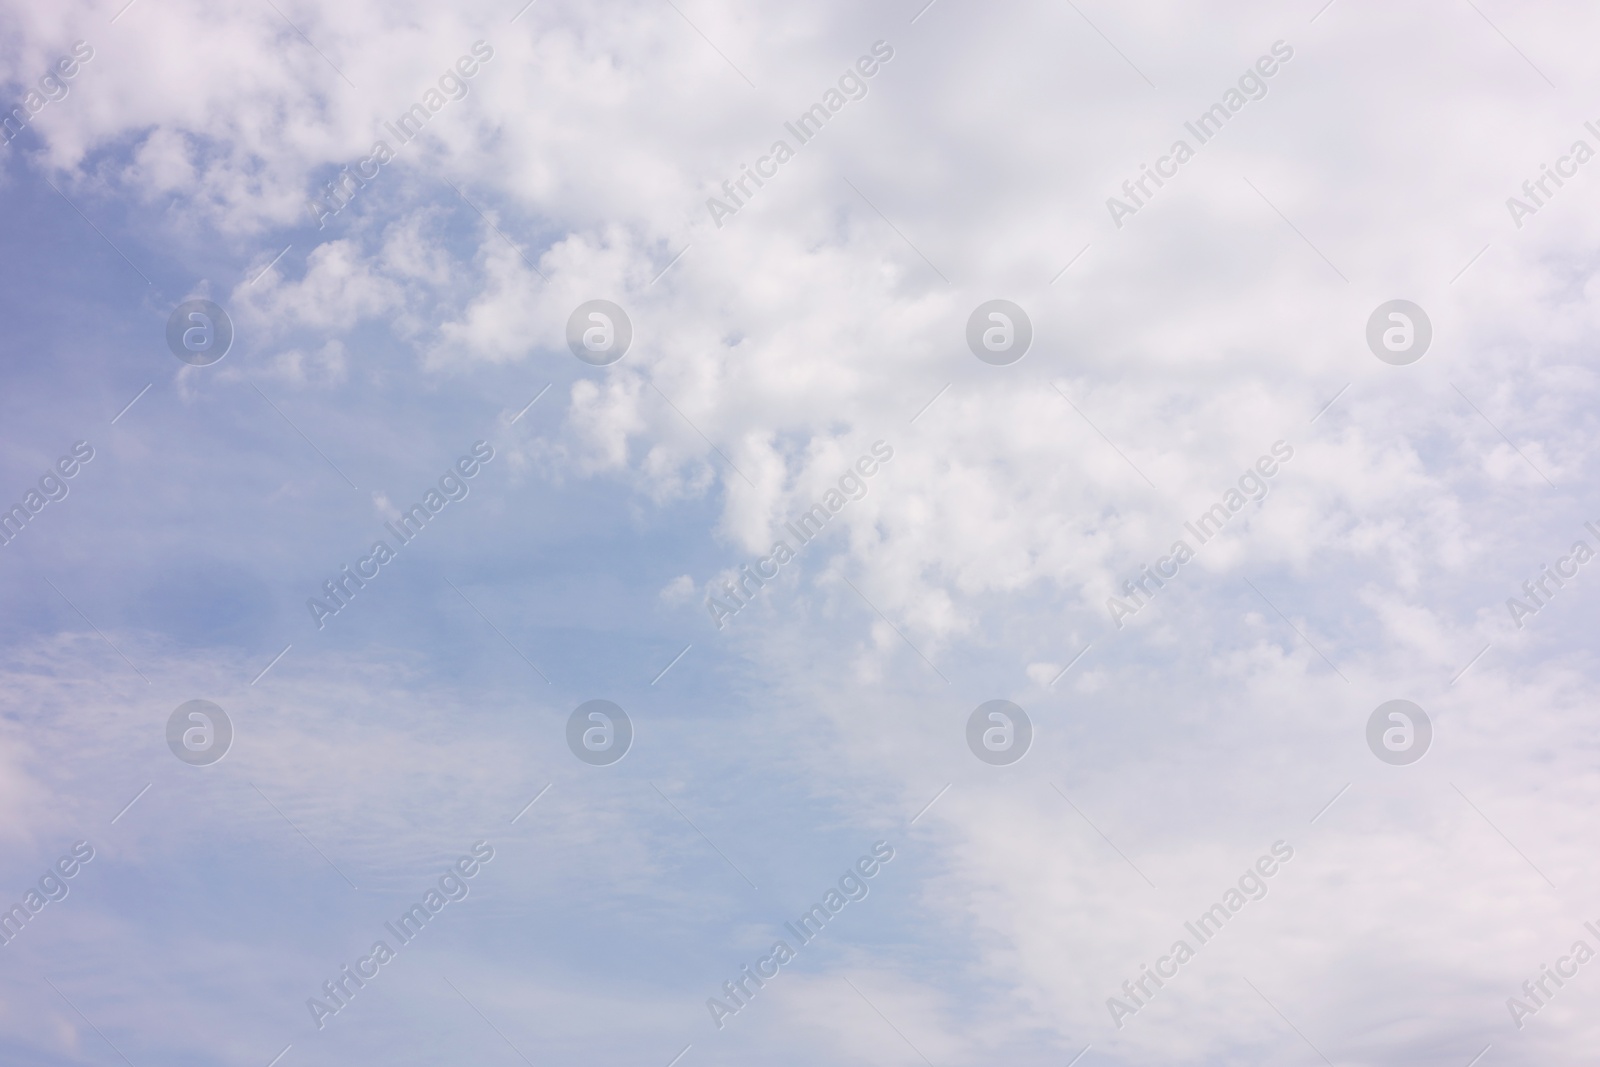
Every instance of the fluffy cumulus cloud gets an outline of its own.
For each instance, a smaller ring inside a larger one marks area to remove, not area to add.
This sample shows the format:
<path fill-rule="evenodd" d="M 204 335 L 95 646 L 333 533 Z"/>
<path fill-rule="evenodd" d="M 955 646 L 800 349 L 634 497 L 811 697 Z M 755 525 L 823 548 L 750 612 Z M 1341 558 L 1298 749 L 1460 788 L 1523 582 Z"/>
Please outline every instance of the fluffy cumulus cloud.
<path fill-rule="evenodd" d="M 1 906 L 17 903 L 0 1036 L 8 1061 L 67 1065 L 122 1051 L 135 1062 L 326 1063 L 413 1056 L 681 1063 L 1577 1062 L 1595 1040 L 1600 911 L 1594 908 L 1591 603 L 1600 510 L 1592 494 L 1600 119 L 1584 43 L 1600 25 L 1583 6 L 1142 5 L 548 4 L 72 2 L 0 11 L 7 309 L 19 354 L 3 406 L 5 640 L 0 691 Z M 234 339 L 214 366 L 174 360 L 163 325 L 186 298 L 222 304 Z M 235 734 L 223 762 L 195 766 L 168 717 L 201 697 L 226 708 Z M 387 930 L 479 841 L 495 855 L 407 940 Z M 793 927 L 876 842 L 895 854 L 810 938 Z M 1022 308 L 1027 353 L 1008 363 L 971 346 L 996 299 Z M 583 348 L 594 300 L 603 302 L 622 355 Z M 53 864 L 81 840 L 96 851 L 57 895 Z M 632 744 L 623 762 L 594 764 L 598 736 Z M 616 701 L 629 722 L 581 717 L 589 699 Z M 1406 363 L 1382 338 L 1396 324 L 1423 356 Z M 71 474 L 53 464 L 80 440 L 95 452 Z M 366 973 L 377 939 L 399 951 Z"/>

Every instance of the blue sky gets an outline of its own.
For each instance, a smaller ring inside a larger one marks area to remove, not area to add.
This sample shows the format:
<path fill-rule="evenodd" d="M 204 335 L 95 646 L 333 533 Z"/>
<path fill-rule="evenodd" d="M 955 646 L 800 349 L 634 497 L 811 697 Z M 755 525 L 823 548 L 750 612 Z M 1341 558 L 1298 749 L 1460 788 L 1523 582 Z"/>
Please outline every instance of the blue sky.
<path fill-rule="evenodd" d="M 81 440 L 95 455 L 0 553 L 0 904 L 17 903 L 78 840 L 96 854 L 0 951 L 0 1059 L 21 1065 L 593 1062 L 599 1064 L 1525 1064 L 1575 1061 L 1598 1039 L 1595 965 L 1526 993 L 1581 938 L 1595 948 L 1593 598 L 1590 562 L 1517 627 L 1505 604 L 1600 522 L 1594 479 L 1594 163 L 1577 167 L 1529 218 L 1506 207 L 1588 133 L 1593 13 L 1574 5 L 1210 5 L 718 4 L 282 4 L 240 8 L 144 1 L 13 5 L 0 15 L 0 99 L 18 101 L 81 40 L 94 54 L 2 149 L 0 503 L 10 506 Z M 706 604 L 881 440 L 894 451 L 854 500 L 721 629 Z M 322 628 L 305 604 L 481 440 L 495 457 Z M 305 204 L 481 40 L 494 55 L 343 210 L 318 222 Z M 707 1005 L 879 841 L 895 856 L 739 1013 L 717 1026 Z M 320 1029 L 307 1005 L 479 841 L 495 858 Z M 1278 41 L 1294 58 L 1131 218 L 1106 205 Z M 880 41 L 894 57 L 730 219 L 705 204 Z M 1280 440 L 1294 457 L 1130 620 L 1107 606 Z M 1280 840 L 1295 858 L 1130 1018 L 1108 1005 Z M 237 337 L 223 360 L 193 368 L 166 348 L 167 317 L 188 298 L 224 306 Z M 590 767 L 566 747 L 567 716 L 593 698 L 624 707 L 636 736 L 620 763 Z M 567 317 L 595 298 L 626 309 L 634 340 L 620 362 L 593 367 L 567 350 Z M 998 297 L 1026 310 L 1034 342 L 1020 362 L 991 366 L 966 347 L 968 315 Z M 1000 698 L 1024 707 L 1035 733 L 1024 759 L 995 767 L 966 747 L 972 709 Z M 1394 298 L 1424 307 L 1434 338 L 1419 362 L 1393 367 L 1366 347 L 1368 316 Z M 221 761 L 193 767 L 168 748 L 168 717 L 196 698 L 222 706 L 236 735 Z M 1434 738 L 1420 761 L 1394 767 L 1367 748 L 1368 716 L 1394 698 L 1425 708 Z"/>

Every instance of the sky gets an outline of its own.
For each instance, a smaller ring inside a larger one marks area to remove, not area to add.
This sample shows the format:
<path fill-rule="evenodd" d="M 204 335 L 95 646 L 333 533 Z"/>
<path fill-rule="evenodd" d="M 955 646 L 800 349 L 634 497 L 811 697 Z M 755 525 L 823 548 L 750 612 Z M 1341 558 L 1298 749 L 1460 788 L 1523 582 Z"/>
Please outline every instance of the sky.
<path fill-rule="evenodd" d="M 1591 845 L 1600 787 L 1593 626 L 1600 537 L 1594 337 L 1600 322 L 1600 78 L 1588 53 L 1600 15 L 1579 3 L 963 3 L 490 2 L 19 0 L 0 9 L 0 315 L 0 963 L 0 1061 L 23 1065 L 327 1067 L 342 1063 L 655 1065 L 1504 1065 L 1579 1062 L 1600 1039 L 1600 864 Z"/>

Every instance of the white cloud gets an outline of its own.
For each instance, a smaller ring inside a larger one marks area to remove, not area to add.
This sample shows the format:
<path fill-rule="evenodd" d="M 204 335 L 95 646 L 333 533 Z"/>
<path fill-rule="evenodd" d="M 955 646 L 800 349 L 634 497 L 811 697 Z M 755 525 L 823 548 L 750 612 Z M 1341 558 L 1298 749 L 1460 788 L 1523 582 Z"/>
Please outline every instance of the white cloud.
<path fill-rule="evenodd" d="M 180 414 L 144 401 L 158 431 L 127 446 L 128 496 L 161 502 L 164 537 L 184 480 L 145 461 L 198 462 L 160 435 L 226 424 L 224 400 L 257 379 L 301 392 L 312 437 L 360 475 L 362 505 L 322 500 L 302 468 L 248 467 L 193 494 L 223 494 L 254 526 L 217 537 L 271 576 L 322 572 L 390 500 L 369 487 L 435 444 L 432 417 L 480 426 L 551 390 L 504 439 L 510 475 L 475 525 L 405 559 L 411 590 L 472 565 L 497 598 L 463 618 L 551 668 L 555 689 L 480 721 L 467 666 L 419 661 L 380 642 L 312 654 L 318 666 L 278 698 L 238 688 L 242 667 L 160 649 L 159 698 L 91 688 L 92 639 L 19 645 L 0 808 L 19 848 L 69 831 L 52 798 L 82 789 L 101 807 L 140 784 L 119 768 L 179 690 L 228 685 L 257 739 L 237 756 L 307 829 L 388 888 L 533 786 L 529 749 L 554 766 L 569 692 L 630 677 L 608 655 L 658 623 L 615 606 L 637 584 L 663 618 L 706 626 L 702 596 L 762 553 L 877 440 L 895 455 L 750 609 L 666 676 L 697 695 L 641 712 L 642 780 L 562 774 L 574 797 L 545 845 L 588 866 L 581 877 L 522 859 L 553 914 L 594 894 L 609 909 L 659 895 L 682 907 L 663 953 L 715 953 L 688 926 L 725 931 L 726 898 L 685 873 L 671 813 L 646 786 L 775 766 L 773 791 L 715 810 L 758 856 L 784 815 L 889 823 L 954 785 L 908 836 L 920 866 L 876 957 L 842 946 L 752 1015 L 783 1056 L 886 1062 L 909 1054 L 837 977 L 854 973 L 934 1062 L 1072 1055 L 1089 1042 L 1119 1063 L 1302 1055 L 1241 979 L 1256 981 L 1335 1059 L 1405 1055 L 1477 1035 L 1569 1059 L 1591 1037 L 1576 987 L 1523 1039 L 1505 1031 L 1501 1002 L 1561 940 L 1591 866 L 1581 844 L 1593 779 L 1583 764 L 1593 672 L 1566 601 L 1514 634 L 1501 602 L 1581 529 L 1595 437 L 1592 167 L 1516 229 L 1503 200 L 1582 135 L 1594 14 L 1582 8 L 1453 10 L 1140 7 L 908 8 L 631 4 L 606 10 L 366 3 L 233 8 L 144 0 L 118 16 L 91 4 L 23 5 L 4 13 L 0 66 L 18 87 L 81 37 L 97 54 L 14 148 L 13 183 L 43 174 L 179 285 L 226 298 L 240 348 L 213 374 L 178 371 Z M 1124 1031 L 1107 1030 L 1104 1000 L 1276 836 L 1302 850 L 1281 884 Z M 1294 59 L 1119 230 L 1104 204 L 1278 38 L 1293 42 Z M 868 87 L 719 228 L 704 204 L 879 38 L 896 49 Z M 305 203 L 481 38 L 495 57 L 321 229 Z M 1121 630 L 1106 606 L 1280 439 L 1295 458 Z M 1034 706 L 1041 748 L 1005 778 L 964 752 L 959 725 L 975 703 L 1006 692 Z M 1406 693 L 1437 711 L 1438 751 L 1403 775 L 1370 759 L 1360 733 L 1370 708 Z M 620 364 L 590 369 L 566 353 L 567 315 L 593 297 L 625 306 L 635 339 Z M 1391 368 L 1365 351 L 1366 316 L 1397 296 L 1428 309 L 1434 345 L 1417 365 Z M 973 307 L 1001 295 L 1028 309 L 1034 347 L 1009 368 L 975 361 L 963 337 Z M 280 818 L 242 791 L 193 801 L 223 841 L 286 850 Z M 625 967 L 608 957 L 555 1038 L 577 1049 Z M 675 974 L 627 1000 L 653 1026 L 672 1015 Z M 1460 795 L 1470 795 L 1561 889 L 1537 879 Z M 436 607 L 404 624 L 430 650 L 454 620 Z M 130 833 L 150 854 L 187 855 L 172 829 Z M 525 986 L 541 995 L 581 968 L 566 955 Z M 1352 791 L 1315 827 L 1309 816 L 1346 781 Z M 613 537 L 631 547 L 599 565 L 587 553 Z M 738 696 L 760 718 L 716 720 Z M 105 595 L 149 600 L 131 576 Z M 130 918 L 114 934 L 125 947 L 145 936 Z"/>

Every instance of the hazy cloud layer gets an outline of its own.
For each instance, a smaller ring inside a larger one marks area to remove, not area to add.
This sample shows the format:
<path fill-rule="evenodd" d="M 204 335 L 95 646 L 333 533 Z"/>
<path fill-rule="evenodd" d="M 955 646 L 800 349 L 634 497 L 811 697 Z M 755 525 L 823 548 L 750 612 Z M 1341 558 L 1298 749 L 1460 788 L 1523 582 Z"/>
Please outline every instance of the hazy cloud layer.
<path fill-rule="evenodd" d="M 714 3 L 214 4 L 16 4 L 0 13 L 8 388 L 0 394 L 4 613 L 0 657 L 0 910 L 6 1063 L 641 1063 L 1522 1064 L 1581 1061 L 1595 1042 L 1600 918 L 1589 826 L 1596 801 L 1592 557 L 1600 553 L 1593 283 L 1600 128 L 1587 7 L 1105 4 L 720 6 Z M 1033 337 L 1020 361 L 970 348 L 969 317 L 993 299 L 1021 307 Z M 184 746 L 173 712 L 191 699 L 221 706 L 234 734 L 221 761 Z M 408 942 L 388 930 L 481 841 L 494 851 Z M 622 356 L 583 344 L 592 300 L 620 306 L 632 338 Z M 223 307 L 235 337 L 214 363 L 207 319 L 168 320 L 189 299 Z M 395 952 L 363 983 L 329 987 L 383 941 Z M 894 854 L 855 890 L 838 881 L 880 842 Z M 1419 334 L 1426 348 L 1372 346 L 1369 321 Z M 1019 705 L 1032 729 L 978 714 L 992 700 Z M 624 708 L 628 722 L 571 716 L 597 698 Z M 790 928 L 817 903 L 830 918 L 809 941 Z M 68 878 L 56 862 L 82 841 L 95 853 Z M 1395 699 L 1427 717 L 1376 718 Z"/>

